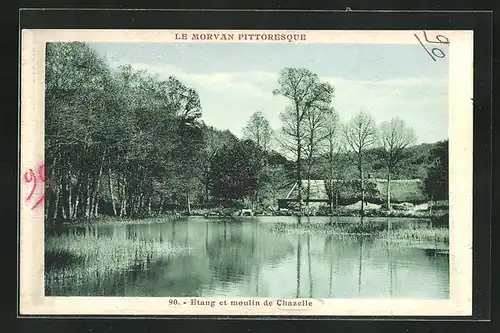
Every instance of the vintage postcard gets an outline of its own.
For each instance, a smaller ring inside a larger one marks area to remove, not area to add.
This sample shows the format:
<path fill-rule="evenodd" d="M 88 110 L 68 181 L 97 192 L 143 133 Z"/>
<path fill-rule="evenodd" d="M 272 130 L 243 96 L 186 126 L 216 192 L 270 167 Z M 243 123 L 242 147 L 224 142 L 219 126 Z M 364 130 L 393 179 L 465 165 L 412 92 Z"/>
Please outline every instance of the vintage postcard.
<path fill-rule="evenodd" d="M 22 30 L 21 63 L 20 313 L 36 315 L 106 315 L 383 316 L 472 315 L 472 161 L 473 31 L 228 30 Z"/>

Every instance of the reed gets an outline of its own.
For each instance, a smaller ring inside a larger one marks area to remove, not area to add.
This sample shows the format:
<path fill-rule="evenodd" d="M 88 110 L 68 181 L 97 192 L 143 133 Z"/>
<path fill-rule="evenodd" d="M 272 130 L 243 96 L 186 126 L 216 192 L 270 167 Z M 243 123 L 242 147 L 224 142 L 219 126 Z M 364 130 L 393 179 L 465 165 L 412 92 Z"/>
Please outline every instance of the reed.
<path fill-rule="evenodd" d="M 440 227 L 434 228 L 403 228 L 388 230 L 386 225 L 380 224 L 373 224 L 369 223 L 365 224 L 323 224 L 319 223 L 293 224 L 278 223 L 269 226 L 271 232 L 280 233 L 292 233 L 315 234 L 337 235 L 358 237 L 361 236 L 372 236 L 376 238 L 394 241 L 432 241 L 449 244 L 449 229 Z"/>
<path fill-rule="evenodd" d="M 386 230 L 380 231 L 377 235 L 377 237 L 390 240 L 401 241 L 432 241 L 449 244 L 449 228 L 435 227 L 437 228 L 424 228 L 408 229 L 404 228 L 393 230 Z"/>
<path fill-rule="evenodd" d="M 146 267 L 153 261 L 178 254 L 187 249 L 172 246 L 158 240 L 148 240 L 77 235 L 62 235 L 60 236 L 47 238 L 45 242 L 45 277 L 46 287 L 50 290 L 60 290 L 70 286 L 74 287 L 84 285 L 91 281 L 98 282 L 117 273 L 124 272 L 139 267 Z"/>

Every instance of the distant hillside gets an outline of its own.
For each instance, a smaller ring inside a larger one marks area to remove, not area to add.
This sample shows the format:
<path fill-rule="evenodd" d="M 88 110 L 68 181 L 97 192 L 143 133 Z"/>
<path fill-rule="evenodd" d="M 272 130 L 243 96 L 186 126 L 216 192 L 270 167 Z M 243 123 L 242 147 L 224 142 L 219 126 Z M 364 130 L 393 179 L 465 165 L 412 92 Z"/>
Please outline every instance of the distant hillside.
<path fill-rule="evenodd" d="M 424 180 L 427 176 L 427 170 L 429 163 L 430 153 L 433 148 L 437 147 L 438 143 L 422 144 L 411 147 L 407 149 L 407 153 L 408 157 L 403 161 L 398 169 L 394 170 L 393 179 L 419 179 Z M 380 157 L 378 149 L 371 149 L 366 152 L 366 157 L 365 174 L 371 178 L 386 178 L 386 169 Z M 343 153 L 340 157 L 342 167 L 337 176 L 339 178 L 350 179 L 354 179 L 358 178 L 358 171 L 355 165 L 351 161 L 355 157 L 348 153 Z M 327 164 L 327 157 L 320 157 L 314 167 L 311 179 L 325 179 L 325 168 Z"/>

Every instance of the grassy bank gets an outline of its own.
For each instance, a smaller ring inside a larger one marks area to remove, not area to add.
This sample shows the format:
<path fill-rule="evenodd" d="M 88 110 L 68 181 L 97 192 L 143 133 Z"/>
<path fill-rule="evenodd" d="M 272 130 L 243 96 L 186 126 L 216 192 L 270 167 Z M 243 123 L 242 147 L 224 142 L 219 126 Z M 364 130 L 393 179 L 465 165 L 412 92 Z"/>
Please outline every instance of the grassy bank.
<path fill-rule="evenodd" d="M 74 235 L 63 235 L 56 237 L 48 237 L 45 242 L 45 275 L 46 287 L 58 290 L 64 289 L 66 285 L 70 287 L 86 284 L 91 281 L 99 281 L 114 274 L 139 266 L 144 266 L 157 259 L 167 257 L 178 254 L 186 249 L 174 247 L 166 243 L 154 240 L 143 240 Z"/>
<path fill-rule="evenodd" d="M 164 214 L 148 217 L 137 217 L 131 218 L 127 217 L 111 216 L 103 215 L 97 218 L 87 219 L 80 218 L 73 220 L 65 220 L 55 221 L 51 220 L 47 222 L 47 227 L 67 226 L 82 225 L 111 224 L 148 224 L 156 222 L 163 222 L 177 220 L 183 217 L 179 214 Z"/>
<path fill-rule="evenodd" d="M 279 223 L 268 226 L 270 230 L 275 233 L 292 233 L 315 234 L 322 234 L 343 236 L 347 237 L 366 236 L 370 236 L 391 241 L 405 242 L 420 241 L 432 241 L 449 244 L 449 228 L 414 228 L 416 229 L 404 228 L 387 230 L 387 226 L 379 224 L 341 224 L 335 225 L 315 223 L 309 224 L 291 224 Z"/>

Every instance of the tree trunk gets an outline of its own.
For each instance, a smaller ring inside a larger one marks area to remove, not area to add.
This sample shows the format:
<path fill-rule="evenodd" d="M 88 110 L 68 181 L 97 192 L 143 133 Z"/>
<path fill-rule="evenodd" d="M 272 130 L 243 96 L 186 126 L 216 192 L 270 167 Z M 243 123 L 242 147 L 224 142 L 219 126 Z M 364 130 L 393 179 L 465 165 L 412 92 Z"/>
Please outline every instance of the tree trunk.
<path fill-rule="evenodd" d="M 126 179 L 124 176 L 123 178 L 119 185 L 120 187 L 121 202 L 120 207 L 120 217 L 126 216 L 127 214 L 126 210 L 127 204 L 126 184 Z"/>
<path fill-rule="evenodd" d="M 297 178 L 297 196 L 299 207 L 299 214 L 302 214 L 302 204 L 303 206 L 302 199 L 302 160 L 301 162 L 302 154 L 302 146 L 300 128 L 300 120 L 301 122 L 299 111 L 299 107 L 297 101 L 295 104 L 296 109 L 295 110 L 296 113 L 297 131 L 296 135 L 297 139 Z M 300 219 L 299 222 L 300 224 Z"/>
<path fill-rule="evenodd" d="M 389 169 L 387 176 L 387 194 L 386 192 L 387 198 L 387 208 L 390 212 L 391 208 L 391 172 Z"/>
<path fill-rule="evenodd" d="M 145 195 L 142 189 L 141 192 L 142 190 L 141 194 L 140 199 L 138 212 L 141 214 L 143 214 L 145 209 Z"/>
<path fill-rule="evenodd" d="M 209 167 L 206 167 L 205 170 L 205 205 L 208 205 L 209 200 L 210 188 L 210 180 L 208 174 L 209 176 Z"/>
<path fill-rule="evenodd" d="M 60 193 L 60 185 L 56 185 L 55 198 L 55 202 L 54 206 L 55 208 L 53 214 L 53 220 L 57 220 L 58 216 L 59 207 Z"/>
<path fill-rule="evenodd" d="M 333 179 L 330 174 L 330 194 L 329 198 L 330 210 L 330 216 L 333 216 L 334 208 L 333 204 L 334 200 L 334 196 L 335 194 L 333 188 Z"/>
<path fill-rule="evenodd" d="M 136 213 L 138 214 L 142 214 L 144 205 L 144 195 L 141 189 L 140 197 L 139 195 L 139 200 L 137 202 L 136 209 Z"/>
<path fill-rule="evenodd" d="M 73 212 L 72 195 L 72 189 L 71 178 L 71 174 L 68 170 L 67 177 L 67 182 L 66 182 L 68 198 L 67 197 L 68 216 L 69 219 L 73 219 L 72 218 L 74 214 Z"/>
<path fill-rule="evenodd" d="M 302 154 L 298 153 L 297 166 L 297 197 L 299 208 L 299 214 L 302 214 L 302 208 L 303 204 L 302 199 L 302 187 L 301 170 L 301 163 L 300 159 L 301 159 L 300 155 Z"/>
<path fill-rule="evenodd" d="M 364 203 L 365 199 L 364 184 L 364 177 L 362 165 L 362 160 L 360 156 L 359 160 L 359 164 L 360 178 L 361 196 L 361 210 L 360 212 L 362 218 L 364 215 Z M 363 224 L 363 219 L 361 219 L 361 224 Z"/>
<path fill-rule="evenodd" d="M 51 197 L 52 199 L 53 195 L 49 195 L 45 197 L 44 214 L 44 222 L 46 223 L 48 222 L 49 212 Z"/>
<path fill-rule="evenodd" d="M 99 207 L 99 194 L 101 182 L 103 167 L 105 156 L 103 156 L 101 162 L 100 169 L 99 167 L 99 172 L 97 178 L 97 182 L 94 193 L 94 207 L 93 214 L 94 218 L 97 218 L 98 217 Z"/>
<path fill-rule="evenodd" d="M 306 197 L 306 204 L 307 208 L 309 206 L 310 198 L 310 177 L 309 175 L 307 180 Z M 309 171 L 308 172 L 309 174 Z"/>
<path fill-rule="evenodd" d="M 110 191 L 110 195 L 112 206 L 113 211 L 113 215 L 115 216 L 117 215 L 116 206 L 114 195 L 112 178 L 111 173 L 111 169 L 112 168 L 108 167 L 108 183 Z"/>
<path fill-rule="evenodd" d="M 162 193 L 160 196 L 159 204 L 160 202 L 158 209 L 158 213 L 156 214 L 160 215 L 162 214 L 162 210 L 164 202 L 163 195 Z"/>
<path fill-rule="evenodd" d="M 187 200 L 187 209 L 188 215 L 191 215 L 191 211 L 190 200 L 189 192 L 188 190 L 186 194 Z"/>
<path fill-rule="evenodd" d="M 92 214 L 93 218 L 97 218 L 99 214 L 99 193 L 97 189 L 94 195 L 93 204 L 93 209 Z M 97 187 L 99 188 L 99 185 L 100 181 L 98 181 L 98 183 Z"/>
<path fill-rule="evenodd" d="M 259 189 L 261 185 L 260 178 L 261 178 L 262 166 L 262 162 L 260 156 L 259 158 L 259 172 L 257 176 L 256 183 L 256 187 L 254 199 L 252 203 L 252 209 L 254 212 L 257 203 L 259 202 Z"/>
<path fill-rule="evenodd" d="M 80 171 L 78 177 L 77 181 L 77 185 L 75 193 L 75 200 L 73 204 L 73 210 L 72 219 L 74 219 L 77 217 L 78 213 L 79 204 L 81 195 L 81 173 Z"/>
<path fill-rule="evenodd" d="M 88 219 L 90 218 L 91 206 L 91 198 L 90 179 L 90 175 L 87 175 L 87 183 L 85 197 L 86 195 L 85 204 L 85 218 Z"/>
<path fill-rule="evenodd" d="M 62 204 L 61 207 L 61 211 L 63 220 L 67 220 L 68 214 L 67 216 L 67 211 L 64 204 Z"/>
<path fill-rule="evenodd" d="M 67 171 L 62 174 L 61 175 L 59 179 L 62 203 L 61 204 L 61 211 L 63 219 L 66 220 L 69 218 L 69 212 L 68 205 L 69 201 L 68 196 L 69 191 L 68 190 L 68 179 L 69 167 L 68 167 Z"/>
<path fill-rule="evenodd" d="M 431 196 L 429 204 L 429 214 L 431 218 L 432 216 L 433 200 L 434 194 L 434 189 L 431 194 Z"/>

